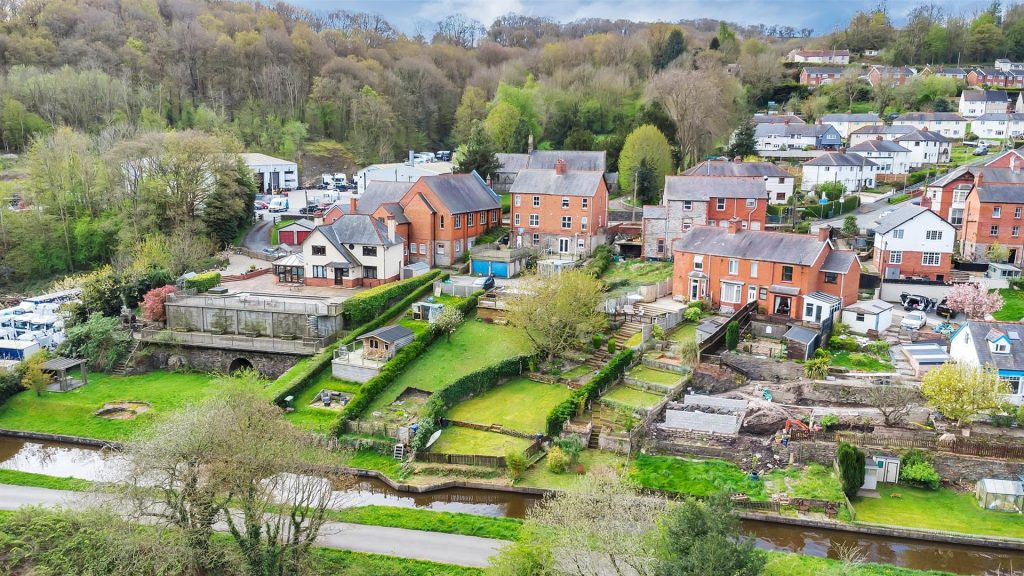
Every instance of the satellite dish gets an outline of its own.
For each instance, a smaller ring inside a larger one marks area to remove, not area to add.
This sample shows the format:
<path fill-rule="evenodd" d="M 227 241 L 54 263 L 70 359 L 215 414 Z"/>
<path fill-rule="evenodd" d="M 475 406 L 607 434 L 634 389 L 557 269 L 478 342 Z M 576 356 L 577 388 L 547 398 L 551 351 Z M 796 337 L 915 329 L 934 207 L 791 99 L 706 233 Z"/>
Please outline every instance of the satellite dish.
<path fill-rule="evenodd" d="M 440 436 L 443 430 L 436 430 L 430 437 L 426 445 L 426 448 L 430 448 L 431 445 L 435 443 Z"/>

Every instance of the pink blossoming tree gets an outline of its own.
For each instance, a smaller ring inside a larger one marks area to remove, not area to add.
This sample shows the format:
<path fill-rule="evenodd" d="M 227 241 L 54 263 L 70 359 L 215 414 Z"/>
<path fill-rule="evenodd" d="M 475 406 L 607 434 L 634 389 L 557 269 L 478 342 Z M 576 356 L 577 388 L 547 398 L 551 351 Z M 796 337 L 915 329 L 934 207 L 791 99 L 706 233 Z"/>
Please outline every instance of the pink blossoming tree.
<path fill-rule="evenodd" d="M 947 304 L 951 310 L 964 313 L 970 319 L 980 319 L 1001 309 L 1004 303 L 1002 296 L 997 292 L 989 292 L 982 284 L 970 283 L 962 283 L 954 286 L 947 294 Z"/>

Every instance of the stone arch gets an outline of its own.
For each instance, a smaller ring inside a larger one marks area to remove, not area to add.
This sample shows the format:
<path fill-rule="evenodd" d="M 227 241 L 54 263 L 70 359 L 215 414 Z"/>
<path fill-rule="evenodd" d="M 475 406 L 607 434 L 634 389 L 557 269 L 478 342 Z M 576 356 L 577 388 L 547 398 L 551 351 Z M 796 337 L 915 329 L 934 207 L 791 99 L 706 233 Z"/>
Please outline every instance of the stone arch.
<path fill-rule="evenodd" d="M 246 358 L 242 357 L 238 357 L 231 361 L 228 371 L 230 375 L 231 374 L 243 369 L 251 369 L 254 367 L 251 361 Z"/>

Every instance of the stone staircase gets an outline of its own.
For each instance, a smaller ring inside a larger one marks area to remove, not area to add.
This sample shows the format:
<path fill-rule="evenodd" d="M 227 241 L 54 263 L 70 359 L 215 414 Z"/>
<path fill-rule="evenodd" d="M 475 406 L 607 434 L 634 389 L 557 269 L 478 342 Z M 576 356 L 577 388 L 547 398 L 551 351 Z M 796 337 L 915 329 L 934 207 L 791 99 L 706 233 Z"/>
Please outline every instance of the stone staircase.
<path fill-rule="evenodd" d="M 600 427 L 594 426 L 592 429 L 587 448 L 590 449 L 599 449 L 599 438 L 602 430 Z"/>
<path fill-rule="evenodd" d="M 113 375 L 124 376 L 128 375 L 128 368 L 134 355 L 140 346 L 141 340 L 134 338 L 132 347 L 125 359 L 117 364 L 112 371 Z"/>
<path fill-rule="evenodd" d="M 589 367 L 595 369 L 600 369 L 604 367 L 612 356 L 604 349 L 598 350 L 585 361 L 584 364 Z"/>
<path fill-rule="evenodd" d="M 617 330 L 612 338 L 616 341 L 619 348 L 624 347 L 625 343 L 633 336 L 642 330 L 642 324 L 639 322 L 630 320 L 626 322 Z"/>

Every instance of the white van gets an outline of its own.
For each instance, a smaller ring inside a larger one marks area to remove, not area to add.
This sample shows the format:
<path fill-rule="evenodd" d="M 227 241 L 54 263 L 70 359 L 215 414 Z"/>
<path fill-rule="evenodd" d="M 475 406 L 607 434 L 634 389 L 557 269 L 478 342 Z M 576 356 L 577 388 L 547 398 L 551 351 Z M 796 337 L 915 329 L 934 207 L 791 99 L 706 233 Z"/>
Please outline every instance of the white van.
<path fill-rule="evenodd" d="M 284 212 L 288 210 L 288 198 L 279 196 L 273 198 L 270 202 L 268 207 L 268 211 L 273 213 L 278 212 Z"/>

